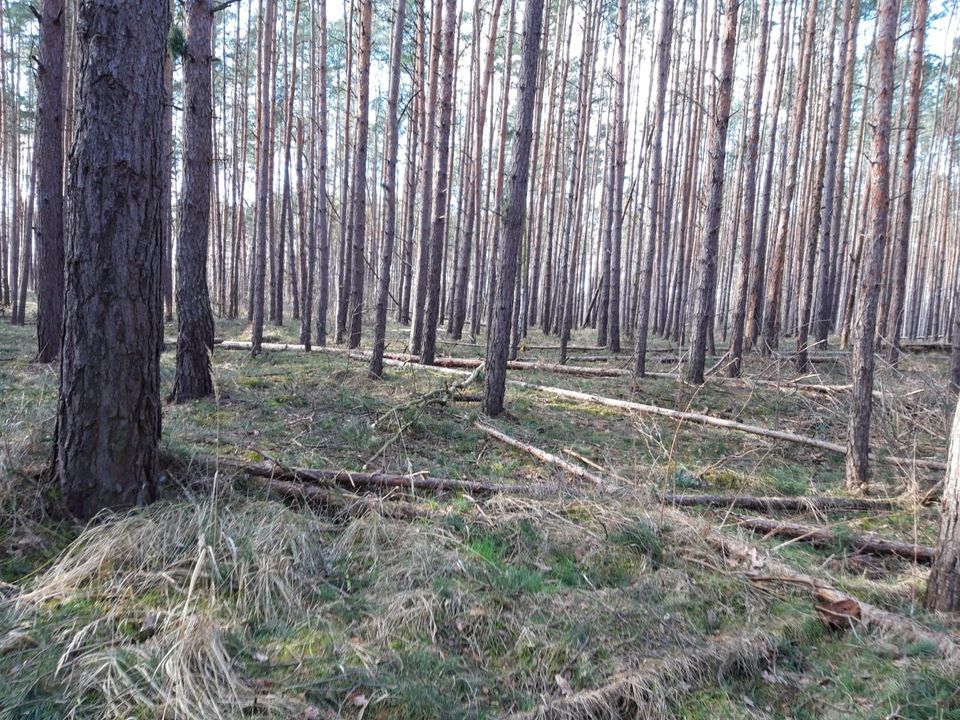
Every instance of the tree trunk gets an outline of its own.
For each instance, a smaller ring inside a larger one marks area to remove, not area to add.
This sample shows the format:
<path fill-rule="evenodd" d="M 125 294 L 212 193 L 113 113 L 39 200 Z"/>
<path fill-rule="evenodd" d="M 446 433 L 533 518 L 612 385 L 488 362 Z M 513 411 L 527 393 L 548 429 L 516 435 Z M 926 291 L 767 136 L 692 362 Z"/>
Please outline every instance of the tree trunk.
<path fill-rule="evenodd" d="M 316 181 L 319 195 L 316 227 L 319 257 L 317 301 L 316 336 L 317 345 L 326 346 L 327 336 L 327 319 L 329 299 L 330 257 L 328 215 L 327 180 L 328 160 L 327 139 L 328 131 L 327 74 L 328 68 L 327 47 L 328 41 L 326 11 L 326 0 L 318 0 L 317 19 L 319 26 L 319 85 L 317 92 L 319 99 L 318 125 L 317 176 Z"/>
<path fill-rule="evenodd" d="M 366 178 L 368 149 L 370 65 L 372 9 L 372 0 L 360 0 L 360 31 L 356 141 L 354 157 L 355 174 L 351 212 L 352 222 L 351 238 L 352 242 L 351 262 L 350 299 L 348 309 L 350 313 L 350 326 L 348 346 L 351 350 L 360 346 L 363 311 L 363 294 L 365 267 L 367 185 Z"/>
<path fill-rule="evenodd" d="M 439 130 L 437 156 L 437 183 L 435 195 L 432 227 L 430 232 L 428 278 L 426 293 L 426 307 L 423 313 L 423 341 L 420 355 L 421 363 L 431 365 L 434 358 L 440 307 L 441 275 L 446 246 L 447 201 L 449 189 L 449 166 L 453 109 L 453 93 L 455 61 L 455 33 L 459 16 L 456 0 L 446 0 L 443 37 L 443 58 L 442 81 L 440 93 Z"/>
<path fill-rule="evenodd" d="M 674 0 L 664 0 L 661 8 L 657 66 L 657 83 L 653 109 L 653 124 L 648 182 L 646 194 L 648 218 L 647 234 L 642 249 L 641 269 L 634 363 L 634 372 L 637 377 L 644 377 L 649 326 L 654 257 L 656 249 L 659 217 L 659 202 L 662 168 L 662 138 L 673 33 Z"/>
<path fill-rule="evenodd" d="M 266 272 L 267 253 L 270 245 L 267 241 L 268 225 L 267 221 L 271 203 L 271 156 L 273 129 L 273 86 L 270 68 L 272 60 L 276 19 L 276 0 L 266 0 L 265 4 L 261 43 L 262 66 L 260 72 L 260 116 L 258 120 L 259 138 L 257 165 L 257 192 L 256 227 L 253 272 L 252 355 L 260 354 L 263 338 L 264 316 L 265 312 Z"/>
<path fill-rule="evenodd" d="M 726 143 L 733 89 L 734 56 L 736 47 L 739 0 L 727 0 L 724 13 L 723 47 L 721 72 L 717 80 L 717 91 L 714 98 L 715 112 L 711 141 L 710 191 L 705 220 L 705 235 L 702 246 L 700 261 L 700 282 L 697 292 L 690 362 L 687 374 L 689 382 L 702 385 L 704 378 L 706 348 L 708 333 L 713 323 L 716 288 L 716 267 L 721 225 L 726 154 Z"/>
<path fill-rule="evenodd" d="M 211 181 L 213 172 L 212 135 L 212 50 L 211 46 L 214 17 L 211 0 L 190 0 L 187 9 L 186 51 L 183 57 L 184 87 L 183 151 L 184 163 L 183 183 L 180 201 L 180 220 L 176 254 L 176 293 L 178 328 L 176 368 L 172 399 L 176 403 L 213 395 L 210 355 L 213 349 L 214 326 L 207 286 L 207 255 L 210 220 Z"/>
<path fill-rule="evenodd" d="M 894 253 L 892 299 L 886 336 L 888 340 L 887 360 L 896 367 L 900 353 L 900 341 L 906 290 L 906 282 L 910 235 L 913 212 L 913 189 L 923 72 L 925 35 L 928 10 L 928 0 L 914 0 L 913 11 L 913 42 L 910 62 L 907 112 L 899 194 L 901 205 L 894 235 Z"/>
<path fill-rule="evenodd" d="M 537 75 L 543 14 L 543 0 L 527 0 L 523 31 L 523 42 L 518 93 L 518 107 L 517 128 L 513 146 L 513 163 L 503 217 L 503 239 L 499 261 L 498 285 L 488 343 L 483 408 L 486 414 L 497 417 L 503 410 L 507 364 L 515 299 L 514 295 L 520 246 L 524 231 L 532 138 L 532 131 L 537 89 Z"/>
<path fill-rule="evenodd" d="M 864 241 L 863 259 L 864 265 L 858 289 L 854 322 L 854 344 L 851 365 L 852 399 L 848 428 L 848 443 L 846 465 L 846 485 L 850 490 L 861 491 L 867 487 L 869 480 L 869 446 L 875 358 L 874 343 L 883 259 L 888 232 L 889 200 L 890 138 L 898 7 L 898 0 L 881 0 L 878 7 L 878 26 L 876 46 L 877 84 L 873 107 L 873 138 L 871 152 L 871 199 L 869 224 Z"/>
<path fill-rule="evenodd" d="M 763 97 L 766 78 L 766 67 L 771 26 L 769 15 L 769 0 L 761 0 L 759 12 L 760 17 L 759 40 L 754 66 L 755 73 L 749 121 L 749 131 L 742 207 L 743 213 L 743 230 L 733 322 L 731 333 L 729 364 L 727 372 L 730 377 L 739 377 L 741 373 L 748 292 L 754 233 L 756 196 L 761 135 Z"/>
<path fill-rule="evenodd" d="M 928 581 L 925 606 L 928 611 L 960 612 L 960 403 L 958 403 L 952 426 L 948 464 L 941 503 L 940 525 L 937 552 Z"/>
<path fill-rule="evenodd" d="M 38 362 L 51 363 L 59 353 L 62 327 L 64 259 L 63 220 L 63 77 L 65 34 L 64 0 L 43 0 L 40 11 L 40 41 L 38 71 L 38 105 L 37 110 L 38 138 L 39 188 L 37 287 L 38 314 L 37 318 Z"/>
<path fill-rule="evenodd" d="M 76 25 L 81 58 L 77 81 L 77 117 L 71 167 L 66 232 L 65 314 L 53 472 L 59 481 L 65 506 L 76 516 L 88 519 L 101 509 L 141 505 L 154 499 L 161 420 L 159 361 L 162 341 L 161 255 L 162 126 L 165 97 L 163 72 L 170 7 L 167 0 L 145 0 L 135 3 L 118 0 L 82 0 Z"/>
<path fill-rule="evenodd" d="M 397 161 L 399 142 L 398 104 L 406 4 L 405 0 L 398 0 L 395 13 L 391 53 L 391 70 L 388 103 L 386 165 L 386 177 L 384 188 L 386 211 L 383 247 L 381 253 L 373 347 L 370 363 L 370 374 L 379 378 L 383 371 L 383 356 L 386 338 L 387 305 L 389 300 L 390 274 L 396 233 L 397 201 L 396 193 L 397 177 Z"/>

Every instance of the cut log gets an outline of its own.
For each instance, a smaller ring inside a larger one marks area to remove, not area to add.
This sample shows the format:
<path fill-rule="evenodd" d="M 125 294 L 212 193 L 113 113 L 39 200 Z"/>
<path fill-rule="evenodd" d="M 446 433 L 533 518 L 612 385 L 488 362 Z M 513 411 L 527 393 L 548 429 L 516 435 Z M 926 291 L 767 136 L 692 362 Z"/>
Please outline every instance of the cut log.
<path fill-rule="evenodd" d="M 514 386 L 588 404 L 593 404 L 641 413 L 668 417 L 676 420 L 733 430 L 744 433 L 812 447 L 833 453 L 844 455 L 846 451 L 845 446 L 837 443 L 778 430 L 768 429 L 753 425 L 707 415 L 677 410 L 554 387 L 537 385 L 515 380 L 510 382 Z M 884 455 L 873 456 L 873 460 L 903 467 L 917 466 L 942 471 L 946 471 L 946 462 L 937 460 L 905 458 Z"/>
<path fill-rule="evenodd" d="M 937 550 L 933 547 L 881 538 L 874 535 L 851 533 L 837 533 L 825 528 L 784 522 L 767 518 L 751 517 L 735 519 L 738 525 L 759 533 L 773 536 L 790 538 L 820 546 L 841 545 L 857 552 L 881 556 L 895 556 L 926 564 L 931 563 Z"/>
<path fill-rule="evenodd" d="M 615 492 L 621 490 L 620 486 L 590 471 L 583 467 L 567 461 L 552 453 L 520 441 L 490 426 L 477 421 L 474 425 L 479 431 L 497 440 L 529 454 L 540 461 L 557 466 L 566 472 L 599 488 L 609 492 Z"/>
<path fill-rule="evenodd" d="M 764 512 L 828 512 L 851 511 L 885 511 L 895 509 L 898 505 L 886 500 L 820 496 L 798 497 L 772 497 L 713 495 L 684 495 L 667 493 L 662 497 L 666 503 L 680 507 L 702 506 L 746 509 Z"/>

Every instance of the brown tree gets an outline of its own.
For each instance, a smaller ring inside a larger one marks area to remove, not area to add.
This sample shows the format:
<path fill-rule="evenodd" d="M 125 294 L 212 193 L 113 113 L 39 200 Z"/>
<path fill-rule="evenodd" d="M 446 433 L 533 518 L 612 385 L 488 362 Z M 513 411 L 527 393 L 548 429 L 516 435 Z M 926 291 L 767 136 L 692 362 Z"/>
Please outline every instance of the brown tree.
<path fill-rule="evenodd" d="M 960 403 L 959 401 L 953 420 L 949 449 L 948 466 L 944 483 L 940 512 L 940 524 L 937 554 L 928 579 L 925 606 L 928 611 L 960 612 Z"/>
<path fill-rule="evenodd" d="M 59 355 L 62 325 L 64 256 L 63 241 L 63 104 L 64 26 L 64 0 L 42 0 L 39 13 L 40 31 L 39 59 L 37 73 L 38 86 L 37 147 L 39 171 L 38 185 L 39 205 L 37 242 L 38 254 L 37 299 L 38 303 L 37 332 L 39 362 L 51 362 Z"/>
<path fill-rule="evenodd" d="M 391 266 L 396 235 L 397 199 L 396 195 L 399 136 L 398 108 L 402 50 L 406 5 L 405 0 L 398 0 L 395 15 L 390 59 L 391 69 L 388 103 L 388 131 L 386 155 L 386 177 L 384 188 L 386 199 L 386 215 L 379 273 L 373 348 L 370 363 L 370 374 L 379 378 L 383 371 L 383 356 L 386 338 L 387 305 L 389 300 Z"/>
<path fill-rule="evenodd" d="M 78 6 L 77 28 L 80 62 L 77 72 L 77 115 L 70 167 L 66 228 L 65 315 L 53 471 L 61 487 L 63 502 L 72 514 L 86 519 L 102 509 L 142 504 L 154 499 L 161 420 L 159 359 L 162 341 L 161 258 L 161 133 L 165 96 L 163 74 L 170 9 L 168 0 L 82 0 Z"/>
<path fill-rule="evenodd" d="M 913 217 L 913 192 L 924 59 L 924 47 L 928 8 L 928 0 L 913 0 L 913 41 L 910 61 L 908 94 L 899 192 L 900 208 L 893 237 L 894 241 L 894 258 L 892 279 L 893 285 L 887 332 L 887 360 L 896 366 L 899 359 L 901 330 L 906 293 L 907 267 L 911 224 Z"/>
<path fill-rule="evenodd" d="M 872 407 L 875 358 L 874 349 L 878 304 L 884 253 L 888 232 L 891 111 L 893 99 L 895 49 L 897 33 L 898 0 L 881 0 L 878 7 L 877 34 L 875 53 L 877 73 L 872 122 L 873 132 L 870 177 L 871 196 L 870 213 L 863 253 L 864 265 L 858 288 L 854 321 L 854 338 L 851 365 L 852 385 L 846 460 L 846 485 L 850 490 L 861 491 L 867 487 L 869 479 L 870 422 Z"/>
<path fill-rule="evenodd" d="M 663 161 L 662 153 L 663 124 L 666 102 L 666 95 L 669 77 L 671 49 L 674 33 L 673 28 L 674 0 L 663 0 L 659 24 L 660 33 L 657 49 L 657 75 L 656 94 L 653 106 L 653 123 L 646 195 L 648 210 L 647 234 L 641 251 L 641 266 L 638 313 L 634 362 L 634 374 L 638 377 L 645 376 L 647 343 L 649 330 L 654 258 L 656 249 L 659 215 L 659 201 Z"/>
<path fill-rule="evenodd" d="M 210 222 L 211 181 L 213 172 L 211 47 L 214 13 L 211 0 L 190 0 L 187 5 L 186 24 L 186 48 L 183 55 L 184 89 L 183 147 L 184 171 L 180 202 L 180 221 L 176 252 L 176 296 L 178 331 L 175 380 L 171 399 L 177 403 L 213 395 L 213 385 L 210 358 L 214 340 L 214 325 L 207 285 L 207 256 Z"/>
<path fill-rule="evenodd" d="M 716 289 L 717 256 L 721 226 L 726 153 L 726 142 L 732 101 L 734 61 L 736 47 L 739 0 L 727 0 L 724 11 L 721 69 L 717 81 L 710 153 L 710 188 L 705 220 L 705 235 L 702 246 L 700 261 L 700 281 L 697 291 L 690 361 L 687 373 L 688 381 L 702 385 L 704 378 L 705 358 L 708 335 L 713 319 Z"/>
<path fill-rule="evenodd" d="M 502 412 L 505 392 L 507 362 L 513 317 L 519 251 L 524 230 L 532 139 L 532 132 L 537 90 L 537 72 L 543 15 L 543 0 L 527 0 L 523 29 L 518 99 L 519 103 L 516 130 L 513 145 L 513 161 L 503 215 L 503 236 L 499 261 L 498 283 L 487 350 L 483 409 L 486 414 L 496 416 Z"/>

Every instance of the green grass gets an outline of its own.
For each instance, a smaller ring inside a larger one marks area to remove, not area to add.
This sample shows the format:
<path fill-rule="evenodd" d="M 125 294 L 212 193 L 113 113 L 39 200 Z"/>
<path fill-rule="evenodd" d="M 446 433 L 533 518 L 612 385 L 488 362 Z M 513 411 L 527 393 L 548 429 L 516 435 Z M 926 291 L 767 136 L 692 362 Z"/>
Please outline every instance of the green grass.
<path fill-rule="evenodd" d="M 244 601 L 254 567 L 275 567 L 285 556 L 264 548 L 254 522 L 241 523 L 223 544 L 201 532 L 149 546 L 158 558 L 169 543 L 192 560 L 202 539 L 216 549 L 216 571 L 198 574 L 201 592 L 187 615 L 216 629 L 234 675 L 262 696 L 283 695 L 300 710 L 310 704 L 329 717 L 409 718 L 494 718 L 563 696 L 559 676 L 574 692 L 597 688 L 643 661 L 697 651 L 723 636 L 786 623 L 791 626 L 770 676 L 708 677 L 672 707 L 675 717 L 885 717 L 898 708 L 901 718 L 958 717 L 955 679 L 944 673 L 926 644 L 892 648 L 868 635 L 824 636 L 809 600 L 795 588 L 756 588 L 687 532 L 663 524 L 650 490 L 789 495 L 842 492 L 842 459 L 715 429 L 577 404 L 510 387 L 505 432 L 557 454 L 573 450 L 638 488 L 621 499 L 613 499 L 475 431 L 475 405 L 398 411 L 411 401 L 451 381 L 445 376 L 389 367 L 382 383 L 369 380 L 365 366 L 336 355 L 268 352 L 259 357 L 221 349 L 213 354 L 218 397 L 181 406 L 165 405 L 162 448 L 179 460 L 164 469 L 168 505 L 186 515 L 197 507 L 180 492 L 184 486 L 202 503 L 211 479 L 195 455 L 346 469 L 374 469 L 528 485 L 544 491 L 537 499 L 395 493 L 432 514 L 411 522 L 279 506 L 241 478 L 222 477 L 224 508 L 256 508 L 260 517 L 283 510 L 283 528 L 311 522 L 314 558 L 319 564 L 292 586 L 303 604 L 281 614 L 260 612 Z M 179 561 L 148 567 L 157 585 L 112 585 L 109 573 L 24 617 L 6 602 L 0 612 L 0 717 L 60 717 L 82 673 L 53 673 L 78 630 L 121 609 L 118 622 L 93 634 L 116 643 L 126 667 L 162 665 L 151 643 L 169 653 L 173 626 L 147 638 L 145 616 L 183 611 L 193 565 Z M 0 370 L 0 518 L 18 518 L 0 530 L 0 580 L 14 584 L 8 594 L 34 587 L 37 571 L 50 567 L 82 529 L 55 523 L 37 511 L 36 475 L 49 458 L 57 384 L 55 371 L 29 363 L 33 329 L 0 325 Z M 824 399 L 734 385 L 693 388 L 668 380 L 586 379 L 540 372 L 525 374 L 523 380 L 713 414 L 836 440 L 845 432 L 845 414 Z M 768 539 L 761 547 L 876 604 L 929 621 L 919 610 L 924 574 L 901 560 L 876 561 L 850 557 L 839 547 L 817 549 Z M 936 509 L 799 519 L 835 523 L 839 532 L 868 532 L 932 542 Z M 879 413 L 874 431 L 898 453 L 909 454 L 913 444 L 932 453 L 943 439 L 919 427 L 905 434 Z M 79 717 L 98 717 L 106 690 L 98 680 L 82 695 Z M 904 362 L 904 384 L 936 371 L 927 358 Z M 896 493 L 906 479 L 886 468 L 877 474 L 878 491 Z M 218 336 L 242 339 L 248 332 L 243 323 L 218 323 Z M 173 353 L 162 355 L 163 392 L 168 392 L 173 376 Z M 278 342 L 295 341 L 295 325 L 269 330 Z M 391 325 L 391 349 L 402 350 L 406 332 Z M 100 657 L 82 642 L 69 662 Z M 476 357 L 477 348 L 445 345 L 443 352 Z M 125 573 L 116 553 L 106 553 L 113 575 Z M 843 371 L 831 367 L 823 382 L 843 382 Z M 2 645 L 23 630 L 25 646 Z M 530 351 L 529 358 L 552 361 L 550 351 Z M 129 717 L 151 717 L 142 704 L 130 710 Z M 932 392 L 920 397 L 935 412 L 938 399 Z M 264 597 L 286 603 L 275 586 Z M 702 511 L 717 524 L 725 512 Z M 268 706 L 265 716 L 290 716 Z M 590 341 L 584 330 L 573 342 Z"/>

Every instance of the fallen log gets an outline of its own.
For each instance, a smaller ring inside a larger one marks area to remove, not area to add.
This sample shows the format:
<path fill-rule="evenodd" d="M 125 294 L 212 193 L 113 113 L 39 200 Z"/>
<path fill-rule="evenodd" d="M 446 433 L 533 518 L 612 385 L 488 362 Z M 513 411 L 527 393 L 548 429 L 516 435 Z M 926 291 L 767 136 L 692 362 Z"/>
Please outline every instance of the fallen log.
<path fill-rule="evenodd" d="M 557 455 L 520 441 L 488 425 L 477 421 L 474 426 L 479 431 L 499 441 L 529 454 L 540 461 L 557 466 L 566 472 L 599 488 L 609 492 L 615 492 L 621 490 L 620 486 L 599 476 L 583 467 L 567 461 Z"/>
<path fill-rule="evenodd" d="M 821 579 L 798 571 L 786 563 L 764 555 L 756 547 L 739 541 L 721 532 L 707 523 L 673 508 L 662 507 L 662 517 L 676 525 L 690 527 L 710 546 L 722 555 L 749 563 L 747 578 L 754 582 L 771 581 L 780 581 L 808 587 L 819 602 L 834 605 L 851 605 L 858 610 L 856 620 L 872 630 L 893 633 L 910 642 L 922 641 L 936 647 L 939 653 L 953 666 L 960 666 L 960 645 L 947 634 L 928 629 L 910 618 L 878 608 L 834 587 Z M 774 572 L 775 576 L 768 574 L 760 575 L 759 568 Z M 546 715 L 533 717 L 552 717 Z"/>
<path fill-rule="evenodd" d="M 702 414 L 681 411 L 554 387 L 537 385 L 516 380 L 508 380 L 510 385 L 590 404 L 597 404 L 641 413 L 661 415 L 682 421 L 714 426 L 754 435 L 813 447 L 845 456 L 846 448 L 841 444 Z M 593 368 L 513 361 L 507 365 L 513 369 L 527 369 L 575 375 L 607 377 L 622 377 L 630 374 L 630 370 L 615 368 Z M 465 374 L 459 368 L 477 368 L 482 360 L 452 358 L 441 358 L 445 365 L 427 366 L 415 365 L 416 356 L 397 354 L 385 354 L 385 362 L 390 365 L 404 367 L 416 367 L 454 374 Z M 876 461 L 899 467 L 920 467 L 941 471 L 946 471 L 946 462 L 932 459 L 910 458 L 883 455 L 872 457 Z M 369 359 L 369 352 L 325 347 L 315 347 L 312 351 L 343 355 L 360 360 Z M 263 350 L 304 350 L 300 345 L 263 343 Z M 226 349 L 250 349 L 250 343 L 224 342 L 222 346 Z M 662 374 L 657 377 L 675 377 L 671 374 Z"/>
<path fill-rule="evenodd" d="M 933 561 L 936 551 L 934 547 L 918 545 L 911 543 L 884 539 L 871 534 L 843 533 L 832 532 L 828 529 L 778 521 L 767 518 L 752 517 L 736 519 L 737 525 L 770 536 L 786 537 L 819 546 L 840 544 L 857 552 L 881 556 L 896 556 L 920 563 L 928 564 Z"/>
<path fill-rule="evenodd" d="M 288 468 L 275 463 L 252 463 L 220 458 L 218 467 L 231 469 L 254 477 L 297 482 L 312 482 L 324 485 L 334 485 L 353 490 L 400 488 L 413 490 L 446 491 L 457 491 L 472 494 L 494 494 L 499 493 L 525 495 L 533 495 L 537 492 L 529 486 L 490 483 L 433 477 L 423 474 L 398 475 L 383 473 L 352 472 L 343 470 L 300 468 Z M 209 464 L 218 462 L 208 459 Z"/>
<path fill-rule="evenodd" d="M 895 509 L 898 505 L 888 500 L 818 496 L 804 497 L 772 497 L 713 495 L 684 495 L 667 493 L 661 497 L 666 503 L 680 507 L 707 506 L 712 507 L 746 509 L 764 512 L 819 512 L 842 511 L 883 511 Z"/>
<path fill-rule="evenodd" d="M 678 410 L 548 386 L 544 386 L 513 380 L 510 384 L 522 388 L 584 403 L 604 406 L 646 414 L 658 415 L 682 421 L 728 429 L 744 433 L 812 447 L 845 456 L 846 449 L 843 445 L 828 441 L 799 435 L 785 431 L 775 430 L 708 415 Z M 946 462 L 928 459 L 918 459 L 873 455 L 873 460 L 897 466 L 914 466 L 946 471 Z"/>
<path fill-rule="evenodd" d="M 298 482 L 256 477 L 252 478 L 268 493 L 285 499 L 328 507 L 348 515 L 357 515 L 359 510 L 373 512 L 393 519 L 410 520 L 425 517 L 433 517 L 437 512 L 409 502 L 394 500 L 387 502 L 372 497 L 350 496 L 339 496 L 323 488 Z"/>
<path fill-rule="evenodd" d="M 789 634 L 789 625 L 782 622 L 773 628 L 754 630 L 745 634 L 728 636 L 713 640 L 704 647 L 671 654 L 665 657 L 653 657 L 642 660 L 637 667 L 614 676 L 602 687 L 573 693 L 544 702 L 533 709 L 508 716 L 509 720 L 606 720 L 610 718 L 637 718 L 662 717 L 664 709 L 671 701 L 718 679 L 749 670 L 756 673 L 770 666 L 777 656 L 779 647 Z"/>
<path fill-rule="evenodd" d="M 960 665 L 960 644 L 949 635 L 927 628 L 911 618 L 881 609 L 835 587 L 821 579 L 799 571 L 786 563 L 764 555 L 756 547 L 739 541 L 711 528 L 702 533 L 703 539 L 718 552 L 731 559 L 750 564 L 746 576 L 753 582 L 781 582 L 807 587 L 819 602 L 831 604 L 853 604 L 859 611 L 857 620 L 869 629 L 877 632 L 893 634 L 908 642 L 923 642 L 936 647 L 940 655 L 955 668 Z M 687 517 L 678 511 L 667 511 L 682 517 Z"/>

